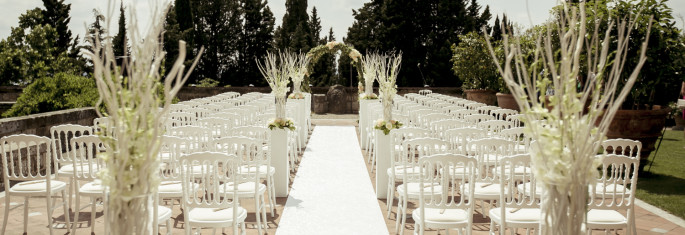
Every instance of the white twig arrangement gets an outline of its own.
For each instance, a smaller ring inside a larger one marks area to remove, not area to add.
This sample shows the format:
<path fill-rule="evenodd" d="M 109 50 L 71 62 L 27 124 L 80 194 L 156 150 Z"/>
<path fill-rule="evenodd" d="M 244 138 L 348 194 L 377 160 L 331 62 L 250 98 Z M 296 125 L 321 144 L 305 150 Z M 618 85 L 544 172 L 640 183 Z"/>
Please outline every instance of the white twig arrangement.
<path fill-rule="evenodd" d="M 588 185 L 594 184 L 598 166 L 602 161 L 595 155 L 617 110 L 629 92 L 646 60 L 647 39 L 643 42 L 638 65 L 634 68 L 630 77 L 626 78 L 619 77 L 627 56 L 629 37 L 635 21 L 619 21 L 616 29 L 613 21 L 609 23 L 609 29 L 601 35 L 598 31 L 600 19 L 595 19 L 594 32 L 586 32 L 586 11 L 584 2 L 574 7 L 564 2 L 558 27 L 554 29 L 550 26 L 547 31 L 537 36 L 536 44 L 532 60 L 522 47 L 522 42 L 517 37 L 511 41 L 505 36 L 503 43 L 506 57 L 502 68 L 489 42 L 490 52 L 497 65 L 498 69 L 519 105 L 526 120 L 526 131 L 535 141 L 531 147 L 532 167 L 538 183 L 543 185 L 541 234 L 578 234 L 585 233 L 584 228 L 588 198 Z M 625 79 L 626 84 L 621 90 L 617 90 L 617 85 L 620 79 Z M 554 89 L 553 95 L 545 96 L 548 86 Z M 560 47 L 557 52 L 553 47 L 553 41 L 558 41 Z M 551 30 L 556 30 L 560 36 L 552 36 Z M 587 71 L 581 72 L 582 65 L 587 65 Z M 586 56 L 586 62 L 581 60 L 581 56 Z M 618 39 L 612 44 L 612 37 Z M 579 84 L 583 85 L 581 90 Z"/>
<path fill-rule="evenodd" d="M 137 23 L 135 8 L 131 6 L 128 29 L 130 41 L 131 55 L 114 55 L 112 42 L 104 43 L 92 42 L 96 47 L 93 53 L 83 49 L 83 53 L 91 58 L 94 66 L 94 75 L 100 96 L 96 107 L 104 106 L 106 113 L 102 114 L 98 107 L 96 111 L 100 117 L 109 116 L 109 122 L 99 134 L 108 147 L 105 153 L 100 155 L 106 163 L 106 168 L 99 171 L 99 175 L 107 189 L 107 214 L 108 234 L 151 234 L 153 225 L 150 210 L 154 205 L 151 198 L 157 191 L 159 183 L 159 138 L 163 133 L 163 120 L 174 97 L 188 79 L 190 72 L 184 74 L 185 42 L 179 41 L 179 55 L 172 68 L 167 68 L 168 73 L 162 85 L 160 71 L 165 56 L 160 39 L 166 14 L 170 4 L 164 4 L 161 8 L 156 5 L 152 7 L 150 28 L 142 34 Z M 116 9 L 115 1 L 109 1 L 109 17 L 106 17 L 108 27 Z M 189 71 L 195 66 L 202 51 L 201 50 Z M 124 58 L 118 62 L 116 58 Z"/>
<path fill-rule="evenodd" d="M 401 63 L 402 57 L 401 53 L 397 54 L 378 56 L 376 61 L 377 69 L 376 67 L 377 74 L 376 78 L 379 84 L 379 93 L 382 100 L 384 119 L 386 122 L 390 122 L 392 119 L 392 107 L 393 99 L 397 91 L 396 81 L 399 71 Z"/>
<path fill-rule="evenodd" d="M 268 51 L 263 63 L 257 61 L 260 71 L 267 81 L 275 97 L 276 121 L 285 120 L 285 107 L 286 101 L 285 97 L 288 87 L 290 73 L 290 69 L 288 66 L 288 60 L 287 55 L 279 51 L 278 55 L 277 55 Z"/>
<path fill-rule="evenodd" d="M 363 97 L 371 97 L 373 94 L 373 83 L 377 78 L 378 74 L 378 64 L 381 60 L 381 56 L 376 53 L 367 53 L 367 55 L 361 57 L 361 63 L 363 71 L 364 81 L 364 93 Z"/>
<path fill-rule="evenodd" d="M 304 53 L 299 53 L 285 51 L 286 59 L 285 63 L 284 61 L 285 66 L 288 70 L 289 76 L 293 83 L 293 93 L 301 96 L 301 84 L 304 79 L 304 77 L 307 73 L 307 68 L 310 61 L 310 57 L 309 57 Z"/>

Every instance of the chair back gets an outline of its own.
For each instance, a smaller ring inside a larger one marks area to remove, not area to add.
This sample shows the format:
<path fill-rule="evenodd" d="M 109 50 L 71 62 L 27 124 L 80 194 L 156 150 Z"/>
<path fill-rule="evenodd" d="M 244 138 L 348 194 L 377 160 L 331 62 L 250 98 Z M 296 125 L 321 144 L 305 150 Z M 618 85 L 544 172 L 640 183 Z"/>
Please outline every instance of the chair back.
<path fill-rule="evenodd" d="M 4 177 L 5 192 L 8 192 L 10 186 L 9 181 L 20 181 L 41 180 L 45 179 L 49 183 L 51 177 L 46 177 L 57 171 L 55 166 L 50 163 L 53 156 L 51 152 L 51 142 L 50 138 L 35 135 L 17 134 L 0 138 L 0 154 L 2 157 L 2 166 Z"/>
<path fill-rule="evenodd" d="M 511 156 L 500 158 L 501 163 L 497 173 L 499 175 L 500 193 L 500 202 L 503 202 L 503 207 L 512 208 L 538 208 L 540 205 L 540 200 L 536 196 L 537 191 L 535 178 L 532 171 L 531 159 L 530 154 L 519 154 Z"/>
<path fill-rule="evenodd" d="M 186 110 L 183 112 L 177 112 L 169 113 L 168 116 L 169 114 L 167 121 L 167 126 L 171 128 L 189 125 L 196 125 L 197 117 L 198 116 L 194 113 L 189 112 L 185 112 Z"/>
<path fill-rule="evenodd" d="M 514 142 L 514 145 L 518 153 L 528 153 L 531 145 L 532 139 L 524 133 L 524 127 L 515 127 L 513 128 L 505 129 L 500 131 L 499 136 L 500 137 Z"/>
<path fill-rule="evenodd" d="M 457 150 L 458 153 L 465 155 L 469 155 L 473 154 L 468 150 L 473 149 L 469 146 L 472 141 L 483 138 L 487 137 L 487 131 L 485 130 L 473 127 L 466 127 L 462 128 L 449 129 L 445 131 L 445 136 L 446 140 L 450 142 L 452 149 Z"/>
<path fill-rule="evenodd" d="M 474 148 L 466 151 L 473 151 L 478 161 L 477 170 L 478 177 L 476 181 L 491 183 L 499 183 L 498 174 L 490 174 L 490 168 L 496 168 L 500 166 L 500 161 L 503 157 L 512 156 L 515 152 L 513 142 L 511 141 L 499 138 L 484 138 L 472 141 L 468 145 Z"/>
<path fill-rule="evenodd" d="M 408 174 L 407 170 L 414 169 L 419 166 L 418 162 L 421 157 L 444 153 L 449 153 L 451 150 L 449 142 L 435 138 L 428 137 L 424 138 L 420 138 L 405 140 L 402 145 L 401 162 L 394 164 L 404 166 L 402 168 L 403 182 L 418 182 L 418 174 Z M 394 166 L 393 169 L 393 174 L 396 174 Z"/>
<path fill-rule="evenodd" d="M 606 154 L 612 154 L 628 156 L 633 157 L 640 157 L 641 147 L 642 149 L 642 143 L 636 140 L 624 139 L 621 138 L 617 139 L 608 139 L 603 141 L 601 145 Z"/>
<path fill-rule="evenodd" d="M 419 183 L 425 187 L 419 187 L 419 208 L 420 218 L 425 218 L 425 209 L 429 208 L 440 209 L 462 209 L 466 211 L 470 222 L 473 214 L 474 192 L 474 184 L 468 182 L 475 182 L 475 175 L 468 172 L 475 172 L 476 163 L 476 159 L 459 154 L 447 153 L 421 157 L 418 164 L 420 171 Z M 429 196 L 427 195 L 441 195 L 439 196 Z"/>
<path fill-rule="evenodd" d="M 612 210 L 631 209 L 633 206 L 637 186 L 639 162 L 639 156 L 635 157 L 613 154 L 603 156 L 599 179 L 597 179 L 595 187 L 590 187 L 591 196 L 589 206 L 590 209 L 601 209 Z"/>
<path fill-rule="evenodd" d="M 189 211 L 195 208 L 233 208 L 233 218 L 237 218 L 237 207 L 239 203 L 230 195 L 235 195 L 239 183 L 238 168 L 240 160 L 234 155 L 224 153 L 210 152 L 196 152 L 181 157 L 180 162 L 182 168 L 181 172 L 182 192 L 182 203 L 184 207 L 184 215 L 187 216 Z M 234 182 L 234 184 L 227 184 L 224 182 Z M 203 183 L 194 184 L 199 181 Z"/>
<path fill-rule="evenodd" d="M 493 106 L 485 105 L 487 106 L 482 106 L 475 109 L 481 114 L 493 115 L 491 113 L 492 111 L 501 109 L 501 108 L 497 106 Z"/>
<path fill-rule="evenodd" d="M 474 126 L 481 122 L 482 122 L 495 119 L 494 116 L 486 114 L 471 114 L 473 115 L 464 116 L 463 119 L 467 122 Z"/>
<path fill-rule="evenodd" d="M 522 114 L 514 114 L 512 115 L 508 115 L 505 117 L 506 121 L 508 121 L 513 122 L 515 127 L 519 127 L 523 126 L 523 123 L 521 119 L 525 116 Z"/>
<path fill-rule="evenodd" d="M 104 160 L 101 157 L 97 156 L 107 148 L 97 135 L 87 135 L 85 136 L 76 137 L 71 139 L 71 147 L 74 151 L 72 152 L 74 175 L 74 180 L 92 181 L 98 178 L 98 171 L 105 168 Z"/>
<path fill-rule="evenodd" d="M 499 136 L 501 131 L 505 129 L 508 129 L 514 127 L 514 123 L 512 122 L 501 120 L 486 120 L 488 121 L 477 122 L 476 127 L 487 130 L 489 135 L 492 136 Z"/>
<path fill-rule="evenodd" d="M 71 149 L 70 140 L 75 137 L 86 135 L 94 135 L 93 128 L 89 126 L 76 125 L 70 124 L 60 125 L 51 127 L 50 129 L 52 145 L 52 152 L 55 157 L 56 161 L 61 164 L 70 164 L 72 160 L 70 154 L 74 150 Z"/>
<path fill-rule="evenodd" d="M 180 158 L 184 153 L 185 149 L 184 148 L 188 141 L 188 140 L 181 137 L 175 136 L 164 135 L 161 139 L 160 144 L 159 157 L 162 164 L 160 175 L 161 181 L 177 181 L 181 179 L 180 170 L 181 170 L 180 163 Z"/>
<path fill-rule="evenodd" d="M 211 132 L 211 136 L 214 138 L 219 138 L 224 137 L 229 135 L 230 130 L 233 126 L 232 125 L 232 121 L 228 119 L 217 117 L 205 117 L 198 121 L 202 127 L 208 128 Z"/>
<path fill-rule="evenodd" d="M 497 109 L 495 110 L 490 111 L 491 116 L 492 115 L 495 116 L 496 120 L 506 120 L 507 117 L 513 115 L 517 115 L 519 112 L 515 110 L 509 109 Z"/>
<path fill-rule="evenodd" d="M 457 110 L 454 110 L 450 112 L 451 115 L 458 119 L 464 119 L 464 117 L 471 115 L 478 114 L 478 112 L 477 110 L 467 109 L 461 109 Z"/>
<path fill-rule="evenodd" d="M 270 140 L 270 131 L 267 127 L 263 126 L 238 126 L 240 127 L 235 127 L 230 130 L 230 136 L 240 136 L 252 138 L 256 140 L 260 141 L 261 144 L 268 144 Z"/>
<path fill-rule="evenodd" d="M 174 127 L 167 131 L 167 135 L 175 136 L 187 139 L 188 142 L 186 143 L 185 148 L 187 153 L 205 151 L 207 146 L 210 140 L 210 135 L 211 131 L 205 127 L 190 125 L 184 126 Z"/>

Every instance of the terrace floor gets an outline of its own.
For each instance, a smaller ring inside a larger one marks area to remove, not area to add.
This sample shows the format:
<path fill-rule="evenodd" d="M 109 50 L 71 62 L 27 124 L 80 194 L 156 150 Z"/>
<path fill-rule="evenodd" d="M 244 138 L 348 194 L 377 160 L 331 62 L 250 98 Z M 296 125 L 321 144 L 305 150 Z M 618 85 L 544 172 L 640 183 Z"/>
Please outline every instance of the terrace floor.
<path fill-rule="evenodd" d="M 636 205 L 636 225 L 638 234 L 685 234 L 685 221 L 645 203 L 638 201 Z M 306 227 L 304 229 L 318 227 L 304 223 L 292 223 L 299 221 L 310 221 L 306 214 L 297 213 L 296 217 L 283 216 L 291 212 L 283 211 L 288 198 L 277 198 L 276 212 L 274 217 L 267 213 L 269 228 L 264 231 L 268 234 L 275 234 L 282 223 L 284 228 L 294 225 Z M 28 234 L 49 234 L 45 206 L 45 198 L 31 198 L 29 205 Z M 325 137 L 330 138 L 332 133 L 323 132 L 342 130 L 337 128 L 322 128 L 326 126 L 357 126 L 356 115 L 314 115 L 313 125 L 321 127 L 319 134 L 309 136 L 315 138 Z M 310 138 L 310 147 L 315 144 L 320 147 L 305 150 L 304 155 L 299 158 L 303 161 L 300 165 L 302 174 L 299 179 L 295 174 L 291 174 L 291 189 L 296 186 L 295 193 L 301 187 L 312 186 L 306 184 L 298 185 L 298 182 L 305 182 L 312 178 L 307 179 L 305 173 L 309 172 L 307 177 L 321 176 L 306 170 L 308 164 L 317 164 L 317 161 L 308 161 L 307 158 L 315 159 L 316 154 L 327 154 L 319 148 L 330 149 L 334 147 L 320 145 L 326 144 Z M 373 212 L 368 222 L 373 224 L 385 222 L 385 226 L 390 233 L 395 233 L 395 214 L 396 208 L 392 208 L 392 219 L 386 219 L 386 200 L 376 200 L 378 205 L 365 206 L 364 210 Z M 13 197 L 6 235 L 22 234 L 23 228 L 23 209 L 20 205 L 24 199 Z M 340 211 L 329 211 L 327 216 L 314 218 L 330 224 L 335 224 L 335 228 L 331 227 L 325 227 L 318 234 L 325 234 L 338 233 L 339 228 L 350 228 L 354 230 L 358 225 L 349 221 L 341 220 Z M 362 159 L 357 153 L 346 153 L 347 156 L 352 156 L 350 165 L 357 168 L 361 168 L 359 161 L 364 161 L 369 182 L 360 183 L 370 185 L 375 189 L 375 172 L 369 174 L 370 164 L 366 163 L 367 151 L 361 150 Z M 184 218 L 177 201 L 172 216 L 172 234 L 184 234 Z M 245 200 L 240 203 L 249 212 L 246 220 L 248 229 L 246 234 L 258 234 L 255 224 L 254 205 L 250 200 Z M 490 221 L 477 212 L 474 217 L 473 235 L 488 234 Z M 90 234 L 90 215 L 89 208 L 82 211 L 78 220 L 76 234 Z M 64 211 L 60 208 L 53 213 L 55 234 L 70 234 L 64 224 Z M 98 207 L 95 223 L 95 234 L 104 234 L 104 218 L 101 207 Z M 294 226 L 287 230 L 280 230 L 277 234 L 302 234 L 303 230 L 299 231 Z M 414 222 L 409 216 L 404 234 L 413 234 Z M 383 234 L 385 230 L 355 230 L 361 232 L 353 234 Z M 362 193 L 367 195 L 372 192 L 366 186 L 362 185 Z M 356 203 L 347 199 L 338 206 L 352 205 Z M 328 204 L 336 204 L 333 200 L 346 197 L 335 196 L 329 199 Z M 4 203 L 0 203 L 0 213 L 6 210 Z M 201 234 L 211 234 L 212 230 L 204 229 Z M 163 226 L 159 231 L 164 235 L 167 230 Z M 428 231 L 424 234 L 439 234 L 435 231 Z M 315 200 L 315 196 L 308 195 L 309 200 Z M 360 151 L 358 146 L 349 151 Z M 604 232 L 596 231 L 592 234 L 604 234 Z M 353 198 L 363 198 L 368 201 L 368 197 L 349 197 Z M 409 212 L 414 208 L 410 203 Z M 227 229 L 227 234 L 231 234 L 231 230 Z M 339 165 L 348 164 L 340 161 Z M 618 234 L 626 234 L 623 230 Z M 323 191 L 321 196 L 326 196 Z M 0 196 L 4 197 L 4 191 Z M 345 154 L 335 156 L 341 157 Z M 307 203 L 304 201 L 299 204 Z M 74 214 L 71 212 L 72 219 Z"/>

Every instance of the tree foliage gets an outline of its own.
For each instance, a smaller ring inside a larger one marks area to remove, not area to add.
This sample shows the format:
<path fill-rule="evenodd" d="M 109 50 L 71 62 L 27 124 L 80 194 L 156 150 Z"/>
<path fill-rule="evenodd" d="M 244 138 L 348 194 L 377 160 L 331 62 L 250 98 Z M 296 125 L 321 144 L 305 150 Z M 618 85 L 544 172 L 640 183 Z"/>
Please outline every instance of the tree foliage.
<path fill-rule="evenodd" d="M 492 59 L 485 38 L 479 32 L 471 32 L 467 34 L 459 36 L 460 43 L 452 48 L 453 52 L 452 60 L 454 73 L 462 80 L 464 89 L 486 89 L 499 90 L 499 81 L 498 83 L 499 74 L 495 64 Z"/>
<path fill-rule="evenodd" d="M 282 25 L 277 28 L 275 35 L 275 42 L 276 48 L 283 50 L 288 48 L 292 51 L 305 53 L 313 47 L 316 40 L 312 38 L 311 28 L 309 24 L 309 16 L 307 13 L 307 0 L 286 0 L 286 12 L 283 17 Z"/>
<path fill-rule="evenodd" d="M 12 117 L 73 108 L 88 107 L 93 107 L 98 99 L 98 93 L 95 81 L 91 78 L 65 73 L 57 73 L 57 75 L 42 77 L 36 80 L 24 89 L 22 94 L 12 108 L 3 114 L 4 117 Z"/>
<path fill-rule="evenodd" d="M 449 59 L 452 57 L 451 46 L 459 43 L 458 35 L 480 30 L 484 27 L 488 30 L 487 23 L 491 16 L 488 6 L 483 9 L 476 0 L 428 0 L 424 1 L 412 0 L 372 0 L 359 9 L 352 12 L 355 17 L 354 25 L 349 28 L 345 42 L 353 45 L 362 52 L 369 51 L 379 51 L 383 52 L 398 51 L 403 52 L 402 70 L 398 77 L 398 86 L 421 86 L 425 85 L 440 86 L 456 86 L 460 84 L 458 79 L 451 70 L 452 66 Z"/>

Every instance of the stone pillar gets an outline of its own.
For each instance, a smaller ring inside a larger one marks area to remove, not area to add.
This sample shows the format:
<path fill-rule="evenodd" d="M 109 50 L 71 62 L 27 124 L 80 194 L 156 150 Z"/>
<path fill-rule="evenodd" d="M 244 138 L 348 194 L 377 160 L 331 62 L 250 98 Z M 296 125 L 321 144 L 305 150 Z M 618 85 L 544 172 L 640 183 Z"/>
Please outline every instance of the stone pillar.
<path fill-rule="evenodd" d="M 326 95 L 322 94 L 314 94 L 312 99 L 313 105 L 313 112 L 317 114 L 324 114 L 328 112 L 328 103 L 326 97 Z"/>
<path fill-rule="evenodd" d="M 271 164 L 275 169 L 274 182 L 271 182 L 274 184 L 276 197 L 288 197 L 289 173 L 290 171 L 288 158 L 287 155 L 287 133 L 285 129 L 274 128 L 271 132 L 271 142 L 269 148 L 271 159 Z"/>
<path fill-rule="evenodd" d="M 387 191 L 388 179 L 387 170 L 390 166 L 391 156 L 391 147 L 390 135 L 385 135 L 382 130 L 374 130 L 376 137 L 375 136 L 376 144 L 376 193 L 378 199 L 387 199 Z"/>
<path fill-rule="evenodd" d="M 327 93 L 327 99 L 329 104 L 328 109 L 330 113 L 339 114 L 343 114 L 347 113 L 347 95 L 343 86 L 337 85 L 330 87 Z"/>

